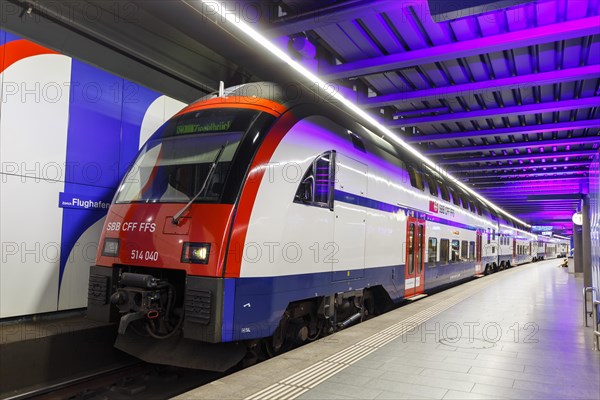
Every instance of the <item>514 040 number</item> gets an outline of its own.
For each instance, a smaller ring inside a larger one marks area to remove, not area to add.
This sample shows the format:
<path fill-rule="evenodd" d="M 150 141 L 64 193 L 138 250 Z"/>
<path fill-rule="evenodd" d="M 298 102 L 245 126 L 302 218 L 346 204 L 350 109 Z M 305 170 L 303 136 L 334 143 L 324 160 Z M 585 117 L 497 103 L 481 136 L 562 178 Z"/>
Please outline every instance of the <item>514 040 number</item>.
<path fill-rule="evenodd" d="M 158 251 L 151 251 L 135 250 L 131 250 L 131 253 L 130 258 L 133 260 L 153 261 L 157 261 L 159 256 L 159 255 Z"/>

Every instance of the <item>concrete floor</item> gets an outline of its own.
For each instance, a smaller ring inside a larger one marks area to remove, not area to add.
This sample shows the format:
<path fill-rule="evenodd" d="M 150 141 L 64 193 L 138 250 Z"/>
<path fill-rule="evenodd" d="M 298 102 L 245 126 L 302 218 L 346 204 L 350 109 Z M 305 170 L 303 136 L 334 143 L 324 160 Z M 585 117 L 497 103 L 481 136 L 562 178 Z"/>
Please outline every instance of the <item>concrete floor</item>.
<path fill-rule="evenodd" d="M 199 388 L 179 397 L 183 399 L 497 399 L 600 399 L 600 352 L 596 351 L 592 331 L 582 325 L 582 281 L 558 266 L 560 260 L 555 259 L 522 266 L 467 283 L 405 306 L 356 326 Z"/>

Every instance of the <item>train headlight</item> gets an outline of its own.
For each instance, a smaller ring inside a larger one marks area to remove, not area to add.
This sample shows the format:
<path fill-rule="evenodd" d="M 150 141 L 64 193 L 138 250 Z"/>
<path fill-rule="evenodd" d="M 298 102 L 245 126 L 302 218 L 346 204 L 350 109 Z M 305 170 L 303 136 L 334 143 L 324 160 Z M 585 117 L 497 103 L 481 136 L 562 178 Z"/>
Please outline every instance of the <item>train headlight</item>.
<path fill-rule="evenodd" d="M 181 262 L 190 263 L 207 264 L 209 259 L 210 251 L 210 243 L 204 243 L 184 242 L 182 251 Z"/>
<path fill-rule="evenodd" d="M 117 257 L 119 252 L 120 244 L 120 240 L 117 238 L 105 238 L 103 245 L 102 254 L 102 256 Z"/>

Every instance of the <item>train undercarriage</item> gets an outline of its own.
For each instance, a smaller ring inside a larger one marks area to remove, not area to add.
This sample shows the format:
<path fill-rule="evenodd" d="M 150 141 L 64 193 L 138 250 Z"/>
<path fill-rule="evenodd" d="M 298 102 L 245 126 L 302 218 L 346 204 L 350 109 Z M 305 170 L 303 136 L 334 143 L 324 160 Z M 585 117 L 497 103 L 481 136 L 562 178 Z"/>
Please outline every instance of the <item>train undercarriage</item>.
<path fill-rule="evenodd" d="M 223 281 L 214 278 L 186 277 L 182 271 L 123 267 L 119 268 L 93 267 L 90 279 L 90 304 L 87 314 L 93 318 L 118 322 L 118 335 L 114 346 L 147 362 L 199 369 L 225 371 L 237 365 L 247 366 L 348 327 L 389 309 L 393 304 L 386 291 L 380 286 L 321 296 L 289 303 L 271 337 L 235 342 L 221 342 L 221 317 L 219 311 L 222 306 L 219 294 L 224 292 L 218 283 Z"/>

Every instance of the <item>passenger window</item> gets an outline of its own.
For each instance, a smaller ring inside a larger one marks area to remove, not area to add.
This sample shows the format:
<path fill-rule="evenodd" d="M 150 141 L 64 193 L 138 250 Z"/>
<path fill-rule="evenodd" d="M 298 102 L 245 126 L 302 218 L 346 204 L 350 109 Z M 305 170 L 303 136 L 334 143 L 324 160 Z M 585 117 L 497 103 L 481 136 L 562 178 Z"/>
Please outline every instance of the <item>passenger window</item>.
<path fill-rule="evenodd" d="M 352 142 L 355 148 L 363 152 L 364 153 L 366 153 L 366 149 L 364 143 L 362 139 L 356 135 L 352 133 L 350 134 Z"/>
<path fill-rule="evenodd" d="M 437 260 L 437 238 L 432 238 L 430 237 L 428 241 L 428 257 L 427 262 L 429 263 L 433 263 L 432 267 L 436 265 L 435 264 Z"/>
<path fill-rule="evenodd" d="M 418 241 L 416 257 L 417 265 L 417 273 L 421 274 L 423 266 L 423 265 L 422 261 L 424 240 L 424 226 L 420 224 L 418 226 L 418 238 L 417 236 Z"/>
<path fill-rule="evenodd" d="M 333 209 L 333 194 L 335 155 L 335 151 L 329 151 L 318 156 L 309 167 L 302 179 L 294 198 L 294 202 L 302 204 Z"/>
<path fill-rule="evenodd" d="M 462 207 L 467 210 L 469 210 L 469 207 L 466 195 L 465 194 L 461 194 L 460 196 L 462 203 Z"/>
<path fill-rule="evenodd" d="M 435 180 L 429 174 L 425 173 L 424 174 L 425 180 L 427 181 L 429 192 L 432 196 L 439 197 L 438 190 Z"/>
<path fill-rule="evenodd" d="M 451 245 L 451 261 L 455 262 L 460 261 L 460 255 L 459 257 L 460 251 L 460 245 L 459 240 L 452 240 Z"/>
<path fill-rule="evenodd" d="M 475 205 L 475 203 L 471 200 L 469 200 L 469 207 L 471 211 L 471 212 L 476 213 L 477 211 Z"/>
<path fill-rule="evenodd" d="M 475 204 L 476 210 L 478 215 L 482 216 L 482 211 L 480 206 L 479 203 L 476 202 Z"/>
<path fill-rule="evenodd" d="M 496 239 L 496 232 L 494 228 L 492 231 L 492 240 L 495 241 Z"/>
<path fill-rule="evenodd" d="M 443 182 L 439 180 L 438 181 L 438 186 L 439 186 L 442 199 L 446 201 L 450 201 L 450 196 L 447 188 Z"/>
<path fill-rule="evenodd" d="M 468 256 L 468 242 L 465 240 L 464 239 L 461 243 L 461 260 L 467 260 Z"/>
<path fill-rule="evenodd" d="M 440 242 L 440 263 L 444 264 L 448 264 L 449 260 L 449 240 L 447 239 L 441 239 Z"/>
<path fill-rule="evenodd" d="M 408 170 L 411 186 L 420 190 L 423 191 L 424 189 L 423 181 L 421 172 L 417 170 L 414 166 L 410 165 L 407 165 L 407 172 Z"/>
<path fill-rule="evenodd" d="M 452 195 L 452 200 L 455 205 L 460 206 L 460 201 L 459 197 L 457 193 L 454 189 L 450 188 L 450 191 Z"/>
<path fill-rule="evenodd" d="M 469 242 L 469 261 L 475 261 L 475 243 L 476 242 L 473 241 Z"/>

